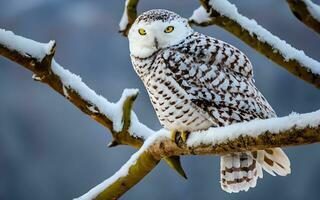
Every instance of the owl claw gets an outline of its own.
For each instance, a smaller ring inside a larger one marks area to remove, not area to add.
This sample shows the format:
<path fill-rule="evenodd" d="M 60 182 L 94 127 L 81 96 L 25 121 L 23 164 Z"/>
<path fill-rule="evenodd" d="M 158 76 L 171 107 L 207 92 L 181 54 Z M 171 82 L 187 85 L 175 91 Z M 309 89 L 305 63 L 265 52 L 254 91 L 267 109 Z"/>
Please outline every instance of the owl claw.
<path fill-rule="evenodd" d="M 190 133 L 189 131 L 182 131 L 181 136 L 182 141 L 183 141 L 185 144 L 187 140 Z"/>
<path fill-rule="evenodd" d="M 187 140 L 190 133 L 189 131 L 183 131 L 175 130 L 171 130 L 171 139 L 177 146 L 181 146 L 181 143 L 185 143 Z"/>

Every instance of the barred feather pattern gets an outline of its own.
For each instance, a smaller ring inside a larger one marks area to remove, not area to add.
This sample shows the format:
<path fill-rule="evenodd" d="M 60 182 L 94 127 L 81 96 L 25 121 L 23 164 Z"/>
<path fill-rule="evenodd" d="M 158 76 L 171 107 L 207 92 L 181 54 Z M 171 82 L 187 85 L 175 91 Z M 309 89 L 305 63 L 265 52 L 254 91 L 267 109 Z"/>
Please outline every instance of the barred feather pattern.
<path fill-rule="evenodd" d="M 221 185 L 222 189 L 228 192 L 238 192 L 243 190 L 246 191 L 251 187 L 255 187 L 257 182 L 258 177 L 263 178 L 262 168 L 260 164 L 254 159 L 251 152 L 244 152 L 242 153 L 235 153 L 227 155 L 221 157 Z"/>
<path fill-rule="evenodd" d="M 231 45 L 200 33 L 194 32 L 183 40 L 179 44 L 155 51 L 152 55 L 142 58 L 131 55 L 131 59 L 135 70 L 142 80 L 147 90 L 153 106 L 161 123 L 165 128 L 170 129 L 189 131 L 195 131 L 215 127 L 223 126 L 239 122 L 275 117 L 276 115 L 272 108 L 254 84 L 252 66 L 248 58 L 239 50 Z M 290 173 L 290 163 L 287 157 L 281 149 L 277 148 L 260 151 L 229 154 L 221 157 L 221 187 L 228 192 L 247 191 L 250 187 L 255 187 L 258 178 L 263 176 L 262 169 L 273 175 L 277 174 L 283 176 Z"/>
<path fill-rule="evenodd" d="M 231 193 L 236 193 L 242 191 L 247 191 L 251 188 L 255 187 L 257 183 L 257 178 L 263 178 L 263 169 L 273 176 L 277 175 L 284 176 L 291 172 L 290 167 L 290 162 L 288 158 L 283 151 L 279 148 L 273 148 L 275 149 L 258 150 L 260 151 L 248 152 L 236 153 L 225 155 L 221 157 L 221 186 L 224 191 Z"/>

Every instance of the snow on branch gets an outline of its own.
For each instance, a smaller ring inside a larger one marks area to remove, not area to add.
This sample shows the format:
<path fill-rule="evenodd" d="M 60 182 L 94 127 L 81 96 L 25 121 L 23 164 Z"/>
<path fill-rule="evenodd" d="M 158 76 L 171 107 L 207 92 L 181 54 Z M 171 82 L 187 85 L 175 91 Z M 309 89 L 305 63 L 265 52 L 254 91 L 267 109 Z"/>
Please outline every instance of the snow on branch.
<path fill-rule="evenodd" d="M 203 145 L 215 145 L 223 143 L 226 141 L 234 140 L 240 137 L 247 137 L 245 136 L 256 138 L 266 135 L 270 134 L 274 137 L 279 137 L 276 135 L 287 135 L 288 142 L 283 143 L 283 142 L 276 144 L 274 143 L 269 145 L 279 145 L 283 146 L 292 145 L 296 145 L 292 141 L 296 139 L 303 140 L 307 143 L 319 142 L 320 136 L 320 130 L 318 130 L 320 125 L 320 110 L 305 114 L 301 114 L 293 113 L 287 116 L 283 117 L 260 120 L 259 119 L 247 122 L 239 123 L 231 125 L 224 127 L 215 128 L 211 128 L 206 131 L 192 133 L 187 142 L 187 147 L 195 147 Z M 307 133 L 303 133 L 302 138 L 298 139 L 299 135 L 299 130 L 304 130 L 307 129 L 316 129 L 315 140 L 308 141 L 309 139 L 303 137 L 309 137 Z M 276 146 L 268 146 L 268 144 L 262 144 L 265 146 L 262 149 L 273 147 L 278 147 Z M 247 147 L 243 150 L 257 150 Z M 258 149 L 260 147 L 253 147 Z M 266 143 L 269 141 L 265 141 Z"/>
<path fill-rule="evenodd" d="M 119 31 L 125 36 L 127 36 L 129 30 L 131 26 L 134 22 L 137 16 L 137 7 L 139 0 L 126 0 L 125 5 L 124 11 L 121 19 L 119 25 Z"/>
<path fill-rule="evenodd" d="M 219 26 L 230 32 L 261 53 L 273 61 L 286 69 L 295 75 L 319 88 L 320 88 L 320 63 L 317 61 L 309 57 L 302 51 L 296 49 L 289 44 L 277 37 L 261 26 L 257 24 L 256 20 L 249 19 L 239 13 L 235 5 L 232 4 L 226 0 L 200 0 L 202 6 L 195 10 L 193 14 L 190 18 L 190 23 L 202 26 L 206 26 L 214 24 Z"/>
<path fill-rule="evenodd" d="M 114 146 L 120 144 L 126 144 L 137 148 L 141 147 L 120 170 L 111 177 L 78 199 L 117 199 L 146 176 L 158 163 L 162 159 L 172 156 L 187 155 L 222 154 L 243 151 L 308 144 L 320 141 L 320 111 L 301 115 L 295 114 L 285 117 L 241 123 L 219 128 L 211 128 L 207 131 L 191 133 L 187 143 L 179 142 L 178 147 L 170 138 L 170 133 L 165 130 L 155 132 L 139 122 L 137 116 L 131 110 L 137 95 L 138 90 L 125 90 L 118 103 L 112 103 L 96 93 L 83 83 L 80 77 L 63 68 L 53 58 L 55 51 L 56 44 L 53 40 L 48 43 L 41 43 L 18 36 L 11 32 L 0 29 L 0 54 L 32 71 L 34 80 L 43 82 L 65 97 L 82 111 L 106 127 L 110 129 L 114 139 L 109 146 Z M 192 19 L 196 24 L 217 24 L 234 34 L 261 52 L 303 79 L 319 87 L 319 63 L 308 57 L 301 51 L 296 50 L 251 20 L 240 15 L 235 7 L 228 2 L 216 0 L 208 1 L 202 0 L 203 6 L 196 10 Z M 126 35 L 136 16 L 137 0 L 127 0 L 124 14 L 120 24 L 120 30 Z"/>
<path fill-rule="evenodd" d="M 151 146 L 159 140 L 163 140 L 168 138 L 167 132 L 161 132 L 159 131 L 151 136 L 146 140 L 141 148 L 134 154 L 131 157 L 115 174 L 98 185 L 93 188 L 85 194 L 79 197 L 74 200 L 89 200 L 93 199 L 98 200 L 106 200 L 117 199 L 146 176 L 155 166 L 159 163 L 160 159 L 156 159 L 153 155 L 149 150 Z"/>
<path fill-rule="evenodd" d="M 0 29 L 0 44 L 1 44 L 11 50 L 15 50 L 17 51 L 24 56 L 29 57 L 35 58 L 38 61 L 42 61 L 45 56 L 52 54 L 54 49 L 55 43 L 55 41 L 51 41 L 48 43 L 41 43 L 15 35 L 13 32 L 4 30 L 5 29 Z"/>
<path fill-rule="evenodd" d="M 298 19 L 306 25 L 310 27 L 312 29 L 320 34 L 320 6 L 318 5 L 317 5 L 310 0 L 287 0 L 287 2 L 291 10 L 296 17 Z"/>
<path fill-rule="evenodd" d="M 2 29 L 0 31 L 0 54 L 32 71 L 34 80 L 45 83 L 62 95 L 86 114 L 90 116 L 104 126 L 110 129 L 113 136 L 113 140 L 110 146 L 114 146 L 118 144 L 127 144 L 136 147 L 140 147 L 145 139 L 153 133 L 153 131 L 141 123 L 139 121 L 135 113 L 131 111 L 133 103 L 139 91 L 135 89 L 125 89 L 118 103 L 111 103 L 103 97 L 91 89 L 84 83 L 83 83 L 80 76 L 74 74 L 60 66 L 53 58 L 55 51 L 55 42 L 52 41 L 47 44 L 38 42 L 16 35 L 10 31 L 6 31 Z"/>
<path fill-rule="evenodd" d="M 91 190 L 79 199 L 114 199 L 119 197 L 140 181 L 145 176 L 156 166 L 161 159 L 173 156 L 186 155 L 222 154 L 227 153 L 297 145 L 314 143 L 320 141 L 320 111 L 303 115 L 293 114 L 287 117 L 253 121 L 241 123 L 219 128 L 211 128 L 206 131 L 192 133 L 186 143 L 179 141 L 178 147 L 170 138 L 170 133 L 163 129 L 157 132 L 154 132 L 138 121 L 137 117 L 131 110 L 137 95 L 137 90 L 125 90 L 120 100 L 116 103 L 111 103 L 101 96 L 97 94 L 82 82 L 81 78 L 60 66 L 53 58 L 55 51 L 55 43 L 51 42 L 47 44 L 40 43 L 15 35 L 11 32 L 2 30 L 0 33 L 1 37 L 0 44 L 0 55 L 5 57 L 21 65 L 30 70 L 34 73 L 34 79 L 47 84 L 56 91 L 65 97 L 82 111 L 106 127 L 110 129 L 114 139 L 110 146 L 121 144 L 126 144 L 137 148 L 141 147 L 120 170 L 111 177 Z"/>
<path fill-rule="evenodd" d="M 221 154 L 225 154 L 243 151 L 251 151 L 279 147 L 293 146 L 320 142 L 320 110 L 314 112 L 300 115 L 295 113 L 285 117 L 261 120 L 257 120 L 230 125 L 225 127 L 211 128 L 205 131 L 191 133 L 186 143 L 180 142 L 178 147 L 170 138 L 170 132 L 164 129 L 160 130 L 148 138 L 138 152 L 133 155 L 121 169 L 112 176 L 77 199 L 79 200 L 87 200 L 91 199 L 100 200 L 111 199 L 119 197 L 136 184 L 153 169 L 160 160 L 167 156 Z M 120 189 L 118 185 L 123 185 Z M 114 188 L 118 188 L 115 193 Z"/>

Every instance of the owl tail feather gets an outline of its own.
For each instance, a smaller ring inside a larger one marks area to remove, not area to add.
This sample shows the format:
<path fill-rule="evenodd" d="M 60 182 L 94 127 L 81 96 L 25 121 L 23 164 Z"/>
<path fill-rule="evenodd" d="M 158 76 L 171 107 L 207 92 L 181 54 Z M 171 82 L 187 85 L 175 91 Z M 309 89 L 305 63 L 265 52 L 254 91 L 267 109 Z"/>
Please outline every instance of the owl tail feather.
<path fill-rule="evenodd" d="M 183 168 L 182 167 L 180 160 L 180 157 L 178 156 L 170 156 L 172 157 L 168 157 L 164 158 L 164 159 L 170 167 L 176 171 L 179 175 L 186 179 L 187 179 L 186 173 L 185 173 Z"/>
<path fill-rule="evenodd" d="M 222 189 L 230 193 L 244 191 L 248 191 L 250 187 L 255 187 L 259 176 L 261 179 L 263 175 L 261 166 L 256 161 L 251 154 L 251 152 L 244 152 L 242 153 L 236 153 L 225 155 L 221 157 L 221 178 L 220 180 Z"/>
<path fill-rule="evenodd" d="M 235 153 L 227 155 L 221 156 L 221 186 L 223 190 L 230 193 L 243 191 L 247 191 L 251 188 L 256 187 L 257 179 L 263 177 L 263 173 L 262 169 L 266 170 L 269 173 L 274 176 L 276 175 L 285 176 L 291 172 L 290 167 L 290 162 L 288 158 L 283 151 L 279 148 L 270 149 L 262 150 L 251 152 Z"/>
<path fill-rule="evenodd" d="M 290 162 L 290 161 L 286 155 L 281 148 L 274 148 L 272 149 L 260 150 L 256 152 L 258 153 L 253 152 L 253 155 L 257 157 L 256 158 L 257 162 L 262 166 L 262 168 L 270 174 L 274 176 L 278 175 L 283 176 L 285 176 L 291 173 Z"/>

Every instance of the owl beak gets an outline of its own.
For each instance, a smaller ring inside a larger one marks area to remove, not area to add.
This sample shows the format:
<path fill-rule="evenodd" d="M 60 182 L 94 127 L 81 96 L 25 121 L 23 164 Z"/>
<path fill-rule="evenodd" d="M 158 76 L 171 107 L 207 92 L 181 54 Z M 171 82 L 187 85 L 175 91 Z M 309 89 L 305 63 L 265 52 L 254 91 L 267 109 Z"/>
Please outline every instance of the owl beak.
<path fill-rule="evenodd" d="M 159 48 L 159 44 L 157 39 L 155 37 L 154 42 L 154 44 L 157 50 Z"/>

